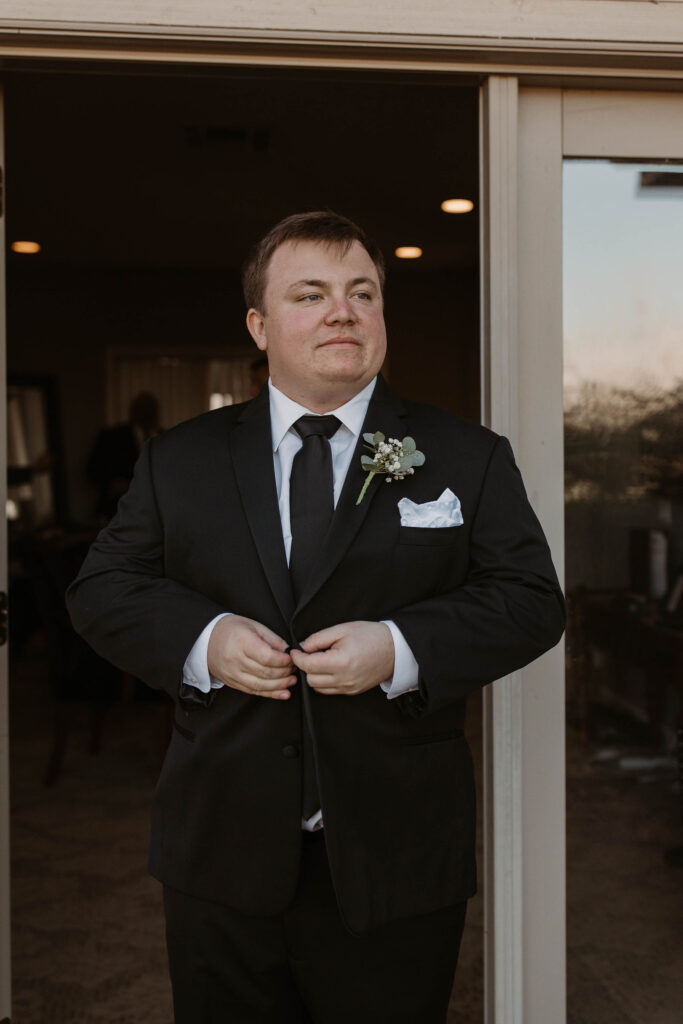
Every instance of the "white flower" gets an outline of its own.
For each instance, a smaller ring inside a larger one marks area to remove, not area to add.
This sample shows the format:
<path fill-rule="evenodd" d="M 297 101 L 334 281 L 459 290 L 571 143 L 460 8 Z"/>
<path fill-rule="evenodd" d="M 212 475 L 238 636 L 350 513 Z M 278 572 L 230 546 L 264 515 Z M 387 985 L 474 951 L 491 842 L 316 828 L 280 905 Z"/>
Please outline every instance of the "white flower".
<path fill-rule="evenodd" d="M 372 457 L 365 455 L 361 457 L 362 466 L 368 475 L 356 504 L 360 504 L 373 477 L 378 474 L 384 474 L 387 483 L 397 480 L 403 480 L 405 476 L 414 474 L 414 467 L 423 465 L 425 461 L 425 455 L 417 450 L 415 442 L 411 437 L 406 437 L 401 441 L 395 438 L 390 438 L 388 442 L 380 431 L 373 434 L 367 433 L 363 435 L 367 447 L 374 453 Z"/>

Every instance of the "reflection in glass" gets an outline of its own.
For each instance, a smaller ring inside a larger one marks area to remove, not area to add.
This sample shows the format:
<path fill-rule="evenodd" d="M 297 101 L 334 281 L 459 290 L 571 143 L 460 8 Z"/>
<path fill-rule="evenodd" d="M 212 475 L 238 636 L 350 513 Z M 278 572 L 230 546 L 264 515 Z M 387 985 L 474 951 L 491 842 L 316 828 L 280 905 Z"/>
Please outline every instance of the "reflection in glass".
<path fill-rule="evenodd" d="M 567 637 L 567 736 L 568 980 L 570 1021 L 604 1020 L 673 1021 L 680 1010 L 680 928 L 683 881 L 680 791 L 676 779 L 683 687 L 683 203 L 683 168 L 672 165 L 567 161 L 564 170 L 564 252 L 566 584 L 570 616 Z"/>

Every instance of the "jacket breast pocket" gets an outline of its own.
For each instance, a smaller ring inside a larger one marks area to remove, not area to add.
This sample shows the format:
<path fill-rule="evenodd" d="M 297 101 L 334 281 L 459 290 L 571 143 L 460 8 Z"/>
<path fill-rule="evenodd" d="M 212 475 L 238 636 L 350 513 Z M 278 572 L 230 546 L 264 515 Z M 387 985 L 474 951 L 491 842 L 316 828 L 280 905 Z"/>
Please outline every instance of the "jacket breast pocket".
<path fill-rule="evenodd" d="M 449 579 L 453 577 L 454 567 L 468 558 L 465 533 L 458 527 L 437 527 L 433 528 L 399 527 L 397 539 L 393 552 L 390 594 L 393 607 L 399 608 L 425 598 L 430 597 L 444 589 Z"/>
<path fill-rule="evenodd" d="M 429 528 L 401 526 L 399 530 L 398 540 L 399 544 L 430 546 L 437 546 L 448 545 L 456 542 L 459 526 Z"/>

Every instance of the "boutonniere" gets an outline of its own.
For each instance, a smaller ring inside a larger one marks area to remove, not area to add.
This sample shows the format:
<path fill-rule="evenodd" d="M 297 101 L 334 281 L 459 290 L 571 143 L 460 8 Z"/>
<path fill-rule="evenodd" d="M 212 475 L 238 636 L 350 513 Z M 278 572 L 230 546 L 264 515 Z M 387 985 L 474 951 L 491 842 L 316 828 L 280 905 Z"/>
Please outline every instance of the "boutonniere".
<path fill-rule="evenodd" d="M 365 455 L 361 456 L 362 468 L 368 475 L 356 503 L 360 504 L 374 476 L 379 474 L 384 476 L 389 484 L 392 480 L 401 480 L 407 475 L 413 475 L 415 467 L 422 466 L 425 462 L 425 455 L 417 450 L 415 440 L 407 436 L 401 441 L 395 438 L 386 439 L 383 433 L 377 432 L 373 434 L 366 432 L 363 436 L 367 448 L 374 453 L 372 457 Z"/>

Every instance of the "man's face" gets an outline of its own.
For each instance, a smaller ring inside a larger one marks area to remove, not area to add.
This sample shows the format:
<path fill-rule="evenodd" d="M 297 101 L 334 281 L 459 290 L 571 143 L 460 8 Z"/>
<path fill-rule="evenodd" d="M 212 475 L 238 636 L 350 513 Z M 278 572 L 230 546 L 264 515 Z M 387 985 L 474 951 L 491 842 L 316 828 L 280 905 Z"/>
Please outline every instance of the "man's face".
<path fill-rule="evenodd" d="M 346 254 L 339 246 L 307 241 L 285 242 L 274 253 L 268 267 L 263 311 L 249 309 L 246 324 L 259 349 L 268 353 L 270 374 L 274 384 L 291 398 L 315 412 L 324 412 L 339 406 L 363 389 L 379 371 L 385 356 L 386 338 L 381 291 L 375 265 L 362 245 L 355 240 Z"/>

